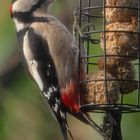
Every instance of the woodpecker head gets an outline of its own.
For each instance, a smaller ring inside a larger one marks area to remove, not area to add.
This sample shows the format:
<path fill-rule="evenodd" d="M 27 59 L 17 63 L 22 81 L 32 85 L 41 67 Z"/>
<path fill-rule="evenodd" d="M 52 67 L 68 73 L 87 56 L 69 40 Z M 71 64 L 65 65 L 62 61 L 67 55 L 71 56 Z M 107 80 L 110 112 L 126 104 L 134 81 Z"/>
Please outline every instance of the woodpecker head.
<path fill-rule="evenodd" d="M 23 14 L 25 15 L 26 13 L 26 16 L 30 16 L 35 14 L 34 13 L 38 12 L 36 11 L 41 12 L 43 12 L 41 13 L 46 12 L 47 12 L 48 8 L 50 5 L 54 0 L 12 0 L 10 6 L 10 11 L 11 17 L 15 17 L 14 16 L 16 17 L 16 15 L 20 14 L 24 15 Z"/>

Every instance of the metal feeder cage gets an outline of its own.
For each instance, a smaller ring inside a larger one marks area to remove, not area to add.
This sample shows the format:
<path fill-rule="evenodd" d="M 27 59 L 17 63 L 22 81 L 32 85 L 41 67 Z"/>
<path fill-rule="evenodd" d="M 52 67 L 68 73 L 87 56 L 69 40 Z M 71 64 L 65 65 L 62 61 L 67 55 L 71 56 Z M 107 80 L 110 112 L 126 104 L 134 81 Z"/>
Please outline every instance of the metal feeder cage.
<path fill-rule="evenodd" d="M 80 84 L 81 90 L 87 92 L 86 97 L 84 94 L 84 100 L 87 96 L 86 102 L 83 102 L 83 95 L 81 95 L 80 105 L 83 112 L 105 113 L 103 128 L 102 129 L 110 136 L 112 140 L 123 140 L 120 126 L 122 114 L 127 113 L 140 112 L 140 46 L 140 0 L 129 0 L 131 1 L 118 0 L 116 3 L 116 0 L 98 0 L 97 2 L 94 0 L 79 0 L 79 6 L 74 12 L 74 26 L 73 26 L 75 38 L 78 43 L 80 52 L 80 58 L 79 67 L 85 63 L 87 68 L 86 73 L 87 77 L 83 79 L 80 79 Z M 86 55 L 82 54 L 83 47 L 86 51 Z M 133 101 L 129 98 L 133 97 Z M 79 73 L 81 78 L 82 73 Z"/>

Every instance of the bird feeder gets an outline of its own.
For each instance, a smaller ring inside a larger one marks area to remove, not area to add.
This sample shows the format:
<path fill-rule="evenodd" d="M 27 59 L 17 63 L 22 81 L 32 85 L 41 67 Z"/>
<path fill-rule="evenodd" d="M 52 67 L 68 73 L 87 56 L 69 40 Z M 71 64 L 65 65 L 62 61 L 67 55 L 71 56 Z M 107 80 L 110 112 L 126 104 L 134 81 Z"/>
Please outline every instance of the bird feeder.
<path fill-rule="evenodd" d="M 97 0 L 99 1 L 91 0 L 79 0 L 79 6 L 74 12 L 74 30 L 75 38 L 78 43 L 80 52 L 79 57 L 80 57 L 79 68 L 82 63 L 86 63 L 86 75 L 87 75 L 84 79 L 80 79 L 80 85 L 82 92 L 80 103 L 82 111 L 87 112 L 95 112 L 93 113 L 104 112 L 105 114 L 104 121 L 102 129 L 104 130 L 106 134 L 110 136 L 111 140 L 123 140 L 121 129 L 121 118 L 124 113 L 129 113 L 140 112 L 140 0 Z M 86 56 L 80 51 L 84 48 L 86 51 Z M 134 99 L 133 101 L 130 99 L 131 95 Z"/>

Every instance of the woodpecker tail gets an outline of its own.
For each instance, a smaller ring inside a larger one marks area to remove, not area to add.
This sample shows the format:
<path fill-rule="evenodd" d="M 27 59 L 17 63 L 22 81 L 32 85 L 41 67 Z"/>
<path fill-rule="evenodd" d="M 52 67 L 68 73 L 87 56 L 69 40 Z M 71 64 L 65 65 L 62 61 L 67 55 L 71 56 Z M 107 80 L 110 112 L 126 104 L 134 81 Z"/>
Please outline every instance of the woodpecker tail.
<path fill-rule="evenodd" d="M 81 113 L 73 114 L 77 119 L 78 119 L 84 123 L 91 126 L 94 130 L 98 133 L 106 140 L 111 140 L 111 138 L 104 132 L 102 128 L 97 125 L 87 114 L 80 112 Z"/>
<path fill-rule="evenodd" d="M 64 121 L 59 121 L 59 123 L 62 135 L 63 135 L 63 139 L 66 140 L 68 140 L 68 133 L 71 138 L 73 140 L 73 137 L 70 131 L 67 123 L 66 120 L 62 120 Z"/>

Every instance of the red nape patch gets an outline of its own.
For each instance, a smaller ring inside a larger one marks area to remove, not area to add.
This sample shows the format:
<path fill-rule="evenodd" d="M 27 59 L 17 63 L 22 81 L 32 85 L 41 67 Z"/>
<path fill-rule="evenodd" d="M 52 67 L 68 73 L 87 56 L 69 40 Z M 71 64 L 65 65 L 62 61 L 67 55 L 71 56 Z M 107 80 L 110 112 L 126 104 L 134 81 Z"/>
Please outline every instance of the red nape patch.
<path fill-rule="evenodd" d="M 78 89 L 78 85 L 77 85 L 72 82 L 70 82 L 70 84 L 66 86 L 65 90 L 64 87 L 61 91 L 61 96 L 62 94 L 61 98 L 64 105 L 69 109 L 74 112 L 78 112 L 77 113 L 80 111 L 79 98 L 80 95 L 78 90 L 76 89 Z"/>
<path fill-rule="evenodd" d="M 12 6 L 14 5 L 10 4 L 9 9 L 10 14 L 11 18 L 13 15 L 12 10 Z"/>

